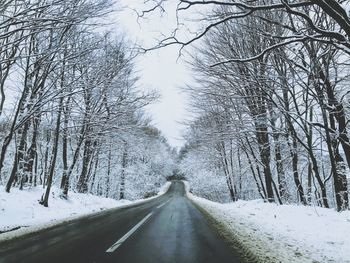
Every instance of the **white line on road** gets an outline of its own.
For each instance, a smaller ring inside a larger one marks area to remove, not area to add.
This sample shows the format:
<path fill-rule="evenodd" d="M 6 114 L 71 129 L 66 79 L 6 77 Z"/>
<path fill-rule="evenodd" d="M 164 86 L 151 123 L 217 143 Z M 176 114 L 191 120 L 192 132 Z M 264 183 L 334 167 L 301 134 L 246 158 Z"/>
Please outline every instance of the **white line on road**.
<path fill-rule="evenodd" d="M 121 238 L 116 242 L 108 249 L 106 251 L 107 253 L 111 253 L 113 252 L 125 241 L 143 224 L 152 216 L 153 212 L 151 212 L 145 217 L 137 224 L 131 229 Z"/>
<path fill-rule="evenodd" d="M 159 208 L 160 208 L 170 201 L 170 198 L 169 200 L 158 206 L 156 207 Z"/>

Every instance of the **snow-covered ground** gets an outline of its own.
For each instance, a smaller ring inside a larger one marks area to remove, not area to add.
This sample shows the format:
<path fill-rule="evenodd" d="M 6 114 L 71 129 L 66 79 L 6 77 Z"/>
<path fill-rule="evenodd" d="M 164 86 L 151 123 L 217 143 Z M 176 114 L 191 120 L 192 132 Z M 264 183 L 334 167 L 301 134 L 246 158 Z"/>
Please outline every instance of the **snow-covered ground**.
<path fill-rule="evenodd" d="M 41 230 L 63 222 L 70 221 L 79 217 L 94 213 L 97 213 L 107 209 L 114 208 L 147 201 L 158 196 L 151 197 L 147 199 L 142 199 L 134 201 L 122 200 L 117 200 L 95 196 L 90 194 L 82 194 L 70 192 L 68 200 L 63 199 L 59 197 L 60 190 L 54 187 L 52 189 L 52 193 L 49 200 L 49 207 L 45 207 L 39 204 L 39 200 L 43 192 L 42 186 L 26 190 L 21 191 L 16 188 L 12 188 L 11 193 L 7 193 L 2 189 L 0 189 L 0 241 L 10 239 L 24 234 Z M 169 182 L 162 186 L 158 194 L 159 195 L 166 193 L 171 183 Z M 17 230 L 6 232 L 13 229 Z"/>
<path fill-rule="evenodd" d="M 313 262 L 350 262 L 350 211 L 339 213 L 331 209 L 327 209 L 316 207 L 310 207 L 291 205 L 280 205 L 265 203 L 259 200 L 255 201 L 240 201 L 228 204 L 221 204 L 197 197 L 188 193 L 189 198 L 205 210 L 217 221 L 222 223 L 227 231 L 237 238 L 239 238 L 240 243 L 251 250 L 262 262 L 298 262 L 302 263 Z M 190 188 L 187 183 L 187 190 Z"/>

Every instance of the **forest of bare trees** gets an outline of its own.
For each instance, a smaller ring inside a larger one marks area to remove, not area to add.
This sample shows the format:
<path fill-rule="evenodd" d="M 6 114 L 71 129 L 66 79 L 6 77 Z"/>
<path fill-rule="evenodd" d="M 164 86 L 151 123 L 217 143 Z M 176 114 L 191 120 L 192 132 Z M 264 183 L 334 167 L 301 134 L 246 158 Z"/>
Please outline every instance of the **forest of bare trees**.
<path fill-rule="evenodd" d="M 349 72 L 350 36 L 349 1 L 333 0 L 308 1 L 302 0 L 204 1 L 179 0 L 175 11 L 178 25 L 171 35 L 162 39 L 155 48 L 178 44 L 184 54 L 190 48 L 190 63 L 195 76 L 195 83 L 185 88 L 190 97 L 192 110 L 195 117 L 190 123 L 186 137 L 187 145 L 181 151 L 181 169 L 197 186 L 197 192 L 213 199 L 221 199 L 224 184 L 232 200 L 261 198 L 270 202 L 287 203 L 297 203 L 327 207 L 336 207 L 337 211 L 347 210 L 349 206 L 348 187 L 350 162 L 349 105 Z M 157 11 L 164 12 L 168 1 L 147 1 L 153 4 L 139 16 L 147 16 Z"/>
<path fill-rule="evenodd" d="M 0 0 L 0 262 L 272 262 L 350 262 L 350 202 L 350 0 Z"/>
<path fill-rule="evenodd" d="M 131 45 L 115 32 L 105 32 L 100 21 L 112 11 L 114 2 L 107 0 L 5 0 L 0 3 L 0 178 L 0 185 L 10 192 L 13 187 L 24 189 L 41 185 L 45 190 L 40 203 L 47 207 L 49 203 L 50 188 L 54 185 L 62 189 L 62 197 L 67 198 L 70 190 L 82 193 L 89 193 L 119 199 L 136 199 L 150 194 L 173 172 L 173 152 L 158 130 L 150 125 L 148 118 L 144 116 L 143 108 L 156 100 L 159 96 L 154 92 L 142 92 L 137 85 L 138 78 L 134 68 L 135 55 Z"/>
<path fill-rule="evenodd" d="M 350 163 L 349 106 L 349 74 L 350 36 L 349 1 L 333 0 L 312 1 L 292 0 L 219 1 L 201 1 L 179 0 L 175 9 L 177 26 L 169 36 L 165 36 L 157 45 L 143 50 L 149 51 L 171 45 L 180 45 L 180 54 L 186 53 L 196 81 L 184 88 L 190 98 L 194 118 L 188 124 L 185 147 L 180 151 L 180 170 L 201 189 L 202 194 L 213 199 L 249 199 L 260 198 L 272 202 L 335 207 L 339 211 L 349 209 L 348 184 Z M 42 185 L 46 191 L 40 202 L 47 207 L 52 184 L 62 188 L 62 197 L 67 197 L 70 190 L 120 199 L 139 197 L 153 191 L 175 168 L 174 154 L 158 130 L 151 126 L 142 109 L 159 98 L 155 92 L 141 92 L 134 64 L 136 54 L 130 43 L 116 33 L 104 30 L 101 21 L 113 11 L 114 2 L 109 0 L 88 1 L 44 0 L 23 1 L 7 0 L 0 3 L 0 131 L 1 135 L 0 166 L 0 183 L 9 193 L 12 187 L 25 188 Z M 140 18 L 151 16 L 154 12 L 165 12 L 168 0 L 145 1 L 146 9 L 139 14 Z"/>

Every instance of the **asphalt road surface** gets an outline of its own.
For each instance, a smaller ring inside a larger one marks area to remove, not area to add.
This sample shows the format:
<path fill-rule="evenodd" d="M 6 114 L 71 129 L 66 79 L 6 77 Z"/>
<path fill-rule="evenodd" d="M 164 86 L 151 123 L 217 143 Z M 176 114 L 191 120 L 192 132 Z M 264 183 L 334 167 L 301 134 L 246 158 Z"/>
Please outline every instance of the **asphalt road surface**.
<path fill-rule="evenodd" d="M 192 203 L 185 195 L 184 183 L 175 180 L 171 185 L 169 191 L 164 195 L 144 203 L 106 211 L 93 216 L 86 217 L 48 229 L 39 233 L 31 234 L 14 242 L 0 243 L 0 262 L 28 263 L 67 263 L 71 262 L 84 263 L 118 263 L 122 262 L 133 263 L 162 263 L 173 262 L 186 263 L 194 262 L 198 263 L 211 262 L 223 263 L 228 262 L 241 262 L 238 253 L 228 246 L 209 223 L 205 217 Z"/>

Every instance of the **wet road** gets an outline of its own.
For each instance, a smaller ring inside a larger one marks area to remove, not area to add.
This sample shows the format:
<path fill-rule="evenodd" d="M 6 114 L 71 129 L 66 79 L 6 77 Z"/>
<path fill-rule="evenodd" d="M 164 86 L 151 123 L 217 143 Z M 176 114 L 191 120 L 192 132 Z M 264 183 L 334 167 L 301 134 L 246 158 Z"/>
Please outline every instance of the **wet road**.
<path fill-rule="evenodd" d="M 42 232 L 29 235 L 22 239 L 11 242 L 0 244 L 0 262 L 12 262 L 16 263 L 25 262 L 43 262 L 47 263 L 66 262 L 99 263 L 140 262 L 144 263 L 169 262 L 177 262 L 181 263 L 192 262 L 218 262 L 222 263 L 229 262 L 241 262 L 237 253 L 225 243 L 208 222 L 204 216 L 190 201 L 185 194 L 184 184 L 179 181 L 173 181 L 168 192 L 164 195 L 144 203 L 106 211 L 96 215 L 79 219 L 69 223 L 63 224 Z"/>

